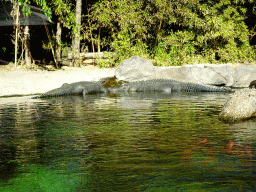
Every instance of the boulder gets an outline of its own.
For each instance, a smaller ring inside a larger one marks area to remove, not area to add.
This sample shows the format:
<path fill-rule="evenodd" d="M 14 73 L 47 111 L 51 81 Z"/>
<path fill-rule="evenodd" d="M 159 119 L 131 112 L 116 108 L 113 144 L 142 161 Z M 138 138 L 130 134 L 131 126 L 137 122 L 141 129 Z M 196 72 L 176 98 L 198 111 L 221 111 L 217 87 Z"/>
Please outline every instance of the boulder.
<path fill-rule="evenodd" d="M 235 121 L 244 119 L 249 118 L 256 112 L 256 90 L 254 89 L 243 89 L 235 92 L 230 98 L 224 105 L 222 110 L 219 115 L 219 117 L 221 120 L 230 121 Z"/>
<path fill-rule="evenodd" d="M 207 64 L 189 65 L 183 66 L 161 67 L 155 67 L 150 60 L 146 59 L 136 56 L 132 56 L 132 57 L 124 61 L 117 67 L 115 71 L 115 75 L 119 80 L 123 80 L 131 82 L 136 81 L 148 80 L 153 79 L 171 79 L 179 81 L 199 83 L 211 85 L 232 85 L 233 81 L 232 76 L 234 73 L 234 68 L 230 65 L 222 65 L 222 66 L 211 64 Z"/>
<path fill-rule="evenodd" d="M 234 80 L 232 87 L 248 87 L 251 81 L 255 79 L 256 73 L 256 67 L 254 66 L 239 66 L 235 68 L 235 72 L 233 76 Z"/>
<path fill-rule="evenodd" d="M 133 56 L 128 59 L 125 60 L 116 68 L 115 73 L 116 78 L 117 78 L 120 80 L 129 81 L 129 82 L 141 80 L 146 80 L 146 79 L 155 77 L 156 71 L 156 67 L 154 67 L 151 61 L 147 59 L 142 58 L 137 56 Z"/>
<path fill-rule="evenodd" d="M 132 57 L 122 62 L 115 70 L 115 76 L 120 80 L 129 81 L 129 82 L 146 80 L 155 79 L 171 79 L 184 82 L 189 82 L 205 84 L 210 85 L 222 85 L 234 87 L 248 87 L 251 81 L 255 79 L 256 73 L 256 66 L 249 65 L 247 66 L 239 66 L 235 68 L 230 64 L 223 64 L 219 65 L 211 64 L 200 64 L 179 66 L 163 67 L 155 67 L 149 59 L 145 59 L 138 56 L 132 56 Z"/>
<path fill-rule="evenodd" d="M 199 65 L 195 65 L 185 66 L 180 67 L 180 71 L 183 71 L 184 77 L 184 81 L 189 82 L 199 83 L 211 85 L 224 85 L 231 84 L 232 80 L 231 79 L 232 69 L 234 70 L 232 66 L 225 66 L 219 67 L 218 65 L 208 64 L 203 64 Z M 228 71 L 229 69 L 229 73 Z"/>
<path fill-rule="evenodd" d="M 233 76 L 235 72 L 235 68 L 232 65 L 228 64 L 223 64 L 219 65 L 205 65 L 205 68 L 208 68 L 212 70 L 217 74 L 219 74 L 219 78 L 216 74 L 216 77 L 217 79 L 212 78 L 212 82 L 210 84 L 216 85 L 225 84 L 227 86 L 231 86 L 233 83 Z"/>

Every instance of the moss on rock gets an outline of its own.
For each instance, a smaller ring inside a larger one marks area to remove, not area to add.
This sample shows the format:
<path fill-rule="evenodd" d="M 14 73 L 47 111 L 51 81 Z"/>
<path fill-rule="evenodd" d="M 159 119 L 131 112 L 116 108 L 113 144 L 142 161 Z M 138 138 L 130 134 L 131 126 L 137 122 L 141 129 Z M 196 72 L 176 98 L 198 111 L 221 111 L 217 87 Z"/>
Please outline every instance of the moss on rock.
<path fill-rule="evenodd" d="M 116 87 L 122 85 L 122 84 L 127 82 L 120 80 L 119 80 L 114 76 L 115 77 L 102 78 L 100 81 L 100 82 L 103 86 L 103 87 L 107 89 L 111 87 Z"/>

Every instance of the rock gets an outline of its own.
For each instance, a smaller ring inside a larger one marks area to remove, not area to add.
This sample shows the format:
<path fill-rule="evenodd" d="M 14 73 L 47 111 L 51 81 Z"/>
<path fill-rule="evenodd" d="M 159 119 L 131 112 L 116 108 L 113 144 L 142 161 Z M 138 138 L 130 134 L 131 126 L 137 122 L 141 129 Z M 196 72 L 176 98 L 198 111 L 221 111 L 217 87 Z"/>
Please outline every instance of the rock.
<path fill-rule="evenodd" d="M 211 85 L 232 85 L 233 81 L 234 68 L 230 65 L 221 65 L 207 64 L 189 65 L 183 66 L 161 67 L 155 67 L 150 60 L 142 58 L 137 56 L 134 56 L 124 61 L 116 68 L 115 72 L 115 76 L 120 80 L 129 81 L 129 82 L 146 80 L 155 79 L 171 79 L 179 81 L 199 83 Z"/>
<path fill-rule="evenodd" d="M 179 81 L 188 82 L 199 83 L 211 85 L 222 85 L 231 86 L 233 83 L 233 79 L 232 77 L 234 73 L 234 68 L 230 65 L 223 65 L 205 64 L 202 64 L 198 65 L 188 65 L 175 67 L 161 68 L 159 67 L 157 70 L 157 78 L 171 79 Z"/>
<path fill-rule="evenodd" d="M 243 89 L 235 92 L 230 98 L 224 105 L 222 110 L 219 115 L 219 117 L 221 120 L 230 121 L 235 121 L 250 118 L 256 111 L 256 90 L 254 89 Z"/>
<path fill-rule="evenodd" d="M 151 77 L 155 77 L 156 71 L 156 70 L 151 61 L 147 59 L 142 58 L 137 56 L 133 56 L 126 60 L 125 60 L 116 68 L 115 73 L 116 78 L 117 78 L 120 80 L 129 81 L 129 82 L 133 81 L 144 80 Z"/>
<path fill-rule="evenodd" d="M 171 79 L 179 81 L 199 83 L 211 85 L 222 85 L 231 86 L 233 82 L 233 78 L 232 77 L 234 73 L 234 68 L 230 65 L 223 65 L 206 64 L 202 64 L 198 65 L 187 65 L 179 67 L 160 68 L 157 72 L 160 78 Z"/>
<path fill-rule="evenodd" d="M 233 66 L 218 67 L 217 65 L 201 64 L 203 65 L 189 66 L 183 66 L 179 69 L 182 71 L 183 71 L 185 81 L 188 82 L 200 83 L 210 85 L 225 85 L 230 84 L 230 80 L 229 76 L 232 76 L 226 71 L 229 69 L 231 73 L 232 71 Z"/>
<path fill-rule="evenodd" d="M 245 66 L 239 66 L 235 68 L 230 64 L 223 64 L 219 65 L 211 64 L 206 64 L 186 65 L 182 66 L 160 67 L 155 67 L 150 60 L 142 58 L 137 56 L 134 56 L 124 61 L 116 68 L 115 72 L 115 76 L 120 80 L 129 81 L 129 82 L 146 80 L 155 79 L 170 79 L 179 81 L 186 82 L 200 83 L 210 85 L 223 85 L 233 87 L 248 87 L 251 81 L 255 79 L 256 73 L 256 66 L 251 65 Z"/>
<path fill-rule="evenodd" d="M 232 87 L 248 87 L 251 81 L 255 79 L 256 73 L 256 67 L 254 66 L 239 66 L 235 68 L 235 72 L 233 76 L 234 80 L 234 84 L 233 82 Z"/>
<path fill-rule="evenodd" d="M 235 72 L 235 68 L 232 65 L 228 64 L 223 64 L 219 65 L 215 65 L 207 66 L 206 64 L 205 68 L 209 68 L 213 70 L 215 73 L 220 75 L 218 78 L 216 75 L 217 79 L 212 78 L 212 82 L 209 84 L 217 85 L 224 84 L 226 86 L 231 86 L 233 83 L 233 76 Z"/>

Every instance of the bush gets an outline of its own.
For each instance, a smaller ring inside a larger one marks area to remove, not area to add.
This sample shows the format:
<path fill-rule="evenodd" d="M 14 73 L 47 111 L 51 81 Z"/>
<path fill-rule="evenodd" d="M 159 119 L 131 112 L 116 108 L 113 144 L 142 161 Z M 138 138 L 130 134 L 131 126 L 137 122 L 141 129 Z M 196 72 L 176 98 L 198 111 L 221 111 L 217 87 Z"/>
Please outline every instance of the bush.
<path fill-rule="evenodd" d="M 90 19 L 92 17 L 95 26 L 100 26 L 99 31 L 107 31 L 105 38 L 112 38 L 109 43 L 112 51 L 117 52 L 111 60 L 116 62 L 114 66 L 131 56 L 141 56 L 145 58 L 151 58 L 156 66 L 184 65 L 182 64 L 205 63 L 251 62 L 256 60 L 255 48 L 250 44 L 249 37 L 255 34 L 252 26 L 250 32 L 244 20 L 249 16 L 253 17 L 255 14 L 252 9 L 247 9 L 253 2 L 244 0 L 230 1 L 225 0 L 213 1 L 208 0 L 200 1 L 187 1 L 179 0 L 174 2 L 170 1 L 150 0 L 151 1 L 137 0 L 114 0 L 110 1 L 104 0 L 92 7 Z M 108 17 L 108 22 L 105 21 Z"/>

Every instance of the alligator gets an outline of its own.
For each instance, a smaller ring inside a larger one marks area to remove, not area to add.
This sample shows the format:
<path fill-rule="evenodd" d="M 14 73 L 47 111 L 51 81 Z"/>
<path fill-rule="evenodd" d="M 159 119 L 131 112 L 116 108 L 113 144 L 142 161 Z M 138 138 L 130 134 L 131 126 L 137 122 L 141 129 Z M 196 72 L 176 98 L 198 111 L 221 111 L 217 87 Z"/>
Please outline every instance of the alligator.
<path fill-rule="evenodd" d="M 60 88 L 54 89 L 38 96 L 32 98 L 40 98 L 60 96 L 73 95 L 83 95 L 96 93 L 100 93 L 131 92 L 163 92 L 167 94 L 178 91 L 183 92 L 227 92 L 232 91 L 230 88 L 220 87 L 210 85 L 206 85 L 194 83 L 190 83 L 182 82 L 174 80 L 158 79 L 154 79 L 156 80 L 151 80 L 141 81 L 126 83 L 120 86 L 116 87 L 110 87 L 109 89 L 105 89 L 100 82 L 96 82 L 84 81 L 68 84 L 67 83 L 63 84 Z"/>
<path fill-rule="evenodd" d="M 187 82 L 183 82 L 174 80 L 160 79 L 153 79 L 155 80 L 150 80 L 131 82 L 127 83 L 117 87 L 113 87 L 109 88 L 110 93 L 123 92 L 163 92 L 167 94 L 169 94 L 172 92 L 232 92 L 232 88 L 214 86 L 212 85 L 207 85 L 195 83 Z"/>
<path fill-rule="evenodd" d="M 108 89 L 103 88 L 103 87 L 99 82 L 81 81 L 82 82 L 70 83 L 72 84 L 64 83 L 60 88 L 54 89 L 38 96 L 32 97 L 34 98 L 38 98 L 53 97 L 57 96 L 76 95 L 83 95 L 97 93 L 107 93 L 109 92 Z"/>

